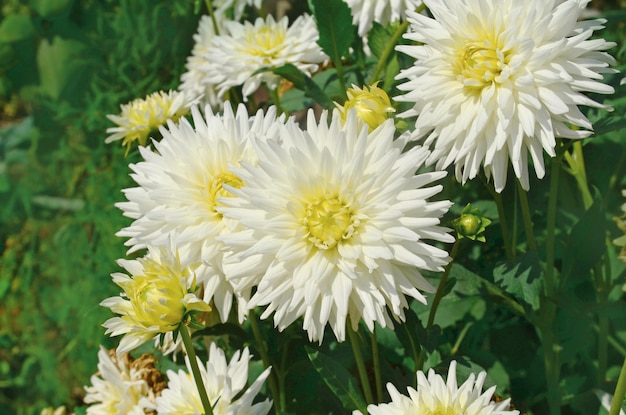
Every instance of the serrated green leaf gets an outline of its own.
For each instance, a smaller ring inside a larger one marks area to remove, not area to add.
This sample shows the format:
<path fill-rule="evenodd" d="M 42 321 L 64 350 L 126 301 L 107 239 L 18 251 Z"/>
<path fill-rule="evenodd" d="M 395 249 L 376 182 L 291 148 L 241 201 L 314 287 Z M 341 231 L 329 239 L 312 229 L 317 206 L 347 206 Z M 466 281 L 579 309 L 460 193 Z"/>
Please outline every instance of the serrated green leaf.
<path fill-rule="evenodd" d="M 571 231 L 568 239 L 563 257 L 563 269 L 562 274 L 563 278 L 567 278 L 575 270 L 576 274 L 581 275 L 587 274 L 592 267 L 601 259 L 605 249 L 605 245 L 604 241 L 606 232 L 606 225 L 600 199 L 600 195 L 596 193 L 595 201 L 574 226 Z"/>
<path fill-rule="evenodd" d="M 336 361 L 322 353 L 309 347 L 305 347 L 306 351 L 309 358 L 314 367 L 330 389 L 341 402 L 345 409 L 351 411 L 357 409 L 363 413 L 367 413 L 367 405 L 360 391 L 359 385 L 356 379 Z"/>
<path fill-rule="evenodd" d="M 344 1 L 340 0 L 312 0 L 311 5 L 320 35 L 318 41 L 318 43 L 322 49 L 334 62 L 338 62 L 345 55 L 353 41 L 355 31 L 352 20 L 350 9 Z"/>
<path fill-rule="evenodd" d="M 287 64 L 277 68 L 267 69 L 293 83 L 296 88 L 304 91 L 307 96 L 313 99 L 321 105 L 326 108 L 332 107 L 332 103 L 328 97 L 318 85 L 308 76 L 294 65 L 290 64 Z"/>
<path fill-rule="evenodd" d="M 36 34 L 36 29 L 29 15 L 14 14 L 6 17 L 0 24 L 0 42 L 13 42 L 29 38 Z"/>
<path fill-rule="evenodd" d="M 514 260 L 501 263 L 495 267 L 493 273 L 495 282 L 499 284 L 507 292 L 528 305 L 534 310 L 539 309 L 539 299 L 542 288 L 542 282 L 541 277 L 543 272 L 537 252 L 531 251 L 518 257 Z"/>

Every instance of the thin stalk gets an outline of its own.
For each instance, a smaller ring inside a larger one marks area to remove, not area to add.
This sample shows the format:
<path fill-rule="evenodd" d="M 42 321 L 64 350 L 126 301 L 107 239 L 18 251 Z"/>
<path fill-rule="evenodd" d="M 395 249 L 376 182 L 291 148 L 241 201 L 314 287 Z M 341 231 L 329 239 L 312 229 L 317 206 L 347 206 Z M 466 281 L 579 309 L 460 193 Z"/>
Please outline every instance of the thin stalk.
<path fill-rule="evenodd" d="M 369 85 L 371 85 L 378 81 L 381 73 L 396 45 L 401 36 L 405 33 L 408 27 L 409 23 L 408 21 L 404 21 L 403 23 L 399 25 L 397 29 L 386 44 L 385 48 L 381 54 L 376 65 L 373 73 L 370 79 Z M 422 4 L 416 8 L 415 12 L 418 13 L 426 9 L 426 5 Z"/>
<path fill-rule="evenodd" d="M 549 297 L 554 291 L 556 284 L 554 277 L 555 247 L 556 216 L 559 179 L 559 175 L 561 166 L 561 160 L 563 155 L 561 152 L 557 152 L 556 158 L 553 159 L 550 181 L 550 190 L 548 203 L 547 218 L 546 253 L 546 269 L 544 281 L 544 294 Z"/>
<path fill-rule="evenodd" d="M 625 360 L 620 373 L 615 391 L 613 397 L 609 413 L 609 415 L 619 415 L 622 408 L 622 406 L 626 392 L 626 358 Z"/>
<path fill-rule="evenodd" d="M 278 91 L 278 87 L 277 87 L 270 90 L 271 97 L 274 104 L 277 110 L 277 115 L 284 113 L 284 111 L 281 106 L 280 103 L 280 99 Z"/>
<path fill-rule="evenodd" d="M 205 3 L 207 7 L 210 17 L 211 18 L 214 30 L 216 36 L 220 35 L 215 14 L 212 3 L 212 0 L 205 0 Z"/>
<path fill-rule="evenodd" d="M 213 410 L 204 385 L 197 360 L 191 337 L 187 327 L 182 323 L 179 328 L 179 331 L 181 335 L 185 349 L 187 353 L 195 383 L 199 393 L 205 415 L 213 415 Z"/>
<path fill-rule="evenodd" d="M 374 403 L 374 401 L 363 357 L 360 349 L 359 342 L 356 331 L 352 330 L 352 328 L 348 326 L 347 330 L 349 338 L 352 348 L 359 375 L 366 401 L 366 403 L 370 404 Z"/>
<path fill-rule="evenodd" d="M 534 233 L 531 214 L 527 196 L 527 191 L 523 189 L 519 180 L 517 180 L 517 186 L 521 209 L 522 211 L 522 217 L 527 240 L 528 248 L 531 251 L 537 251 L 537 246 L 535 238 Z"/>
<path fill-rule="evenodd" d="M 540 310 L 541 320 L 539 324 L 543 346 L 547 385 L 547 397 L 551 415 L 561 415 L 561 399 L 559 386 L 560 370 L 559 354 L 556 345 L 553 329 L 554 320 L 556 312 L 556 306 L 551 300 L 557 286 L 554 275 L 556 214 L 559 178 L 563 153 L 559 150 L 555 159 L 553 159 L 550 181 L 550 191 L 548 203 L 547 220 L 546 253 L 546 268 L 544 276 L 544 294 L 541 298 Z"/>
<path fill-rule="evenodd" d="M 376 391 L 376 401 L 377 403 L 381 402 L 383 396 L 382 379 L 381 375 L 380 358 L 379 349 L 377 339 L 376 330 L 375 326 L 371 334 L 372 353 L 373 359 L 374 371 Z"/>
<path fill-rule="evenodd" d="M 457 339 L 450 352 L 451 355 L 456 355 L 461 344 L 470 328 L 472 327 L 474 323 L 472 322 L 468 322 L 463 328 L 460 333 Z"/>
<path fill-rule="evenodd" d="M 582 146 L 582 142 L 578 140 L 573 142 L 573 154 L 566 152 L 564 154 L 565 159 L 569 166 L 568 170 L 574 177 L 580 190 L 584 206 L 586 211 L 593 203 L 593 197 L 589 189 L 587 178 Z"/>
<path fill-rule="evenodd" d="M 502 236 L 504 243 L 505 252 L 507 261 L 512 261 L 515 257 L 515 251 L 514 251 L 511 237 L 509 233 L 509 227 L 507 223 L 502 197 L 502 195 L 494 190 L 488 183 L 485 184 L 492 195 L 497 207 L 501 231 Z"/>
<path fill-rule="evenodd" d="M 253 310 L 249 310 L 249 322 L 261 356 L 265 368 L 271 367 L 271 362 L 265 341 L 262 336 L 258 322 L 258 318 Z M 280 402 L 280 395 L 277 380 L 276 370 L 272 370 L 268 378 L 269 388 L 275 403 L 278 399 L 279 404 L 274 404 L 275 413 L 278 415 L 283 412 Z"/>
<path fill-rule="evenodd" d="M 443 292 L 452 266 L 454 259 L 457 255 L 460 243 L 460 239 L 457 239 L 454 244 L 451 251 L 450 256 L 452 258 L 445 268 L 442 277 L 439 282 L 430 308 L 426 328 L 426 332 L 430 329 L 434 323 L 435 316 L 440 302 L 443 297 Z M 422 370 L 425 359 L 425 349 L 421 345 L 417 361 L 415 361 L 415 370 Z"/>
<path fill-rule="evenodd" d="M 440 280 L 431 305 L 428 318 L 426 329 L 427 330 L 431 328 L 434 322 L 436 312 L 439 304 L 443 296 L 443 292 L 454 260 L 458 252 L 459 247 L 461 239 L 457 239 L 454 244 L 451 251 L 450 256 L 452 259 L 447 265 L 444 270 L 443 276 Z"/>
<path fill-rule="evenodd" d="M 610 345 L 619 353 L 626 358 L 626 347 L 620 343 L 617 339 L 609 334 L 608 336 L 607 334 L 607 340 Z M 596 332 L 600 333 L 601 328 L 597 325 L 595 324 L 592 326 Z"/>

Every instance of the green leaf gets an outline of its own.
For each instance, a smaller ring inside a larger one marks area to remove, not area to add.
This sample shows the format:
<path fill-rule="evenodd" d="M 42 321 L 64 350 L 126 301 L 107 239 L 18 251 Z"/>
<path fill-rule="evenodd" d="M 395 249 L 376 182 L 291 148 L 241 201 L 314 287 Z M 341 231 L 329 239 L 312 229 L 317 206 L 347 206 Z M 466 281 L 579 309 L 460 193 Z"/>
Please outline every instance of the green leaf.
<path fill-rule="evenodd" d="M 320 35 L 318 42 L 324 52 L 335 62 L 340 61 L 342 57 L 348 50 L 353 41 L 355 31 L 352 20 L 350 9 L 344 1 L 340 0 L 312 0 L 311 3 L 313 12 Z"/>
<path fill-rule="evenodd" d="M 604 242 L 606 231 L 606 224 L 601 204 L 600 196 L 596 191 L 595 201 L 574 226 L 571 231 L 568 239 L 563 257 L 563 269 L 562 274 L 563 278 L 567 278 L 574 270 L 577 275 L 586 275 L 591 268 L 601 259 L 606 248 Z"/>
<path fill-rule="evenodd" d="M 307 346 L 305 346 L 306 351 L 311 362 L 322 378 L 334 394 L 338 397 L 345 409 L 351 411 L 357 409 L 363 413 L 367 413 L 367 405 L 360 391 L 359 385 L 356 379 L 344 368 L 339 363 L 322 353 Z"/>
<path fill-rule="evenodd" d="M 514 260 L 501 263 L 495 267 L 493 272 L 495 282 L 504 288 L 506 292 L 511 294 L 528 305 L 534 310 L 539 309 L 539 299 L 542 288 L 541 276 L 543 272 L 537 252 L 532 251 L 518 257 Z"/>
<path fill-rule="evenodd" d="M 68 9 L 72 2 L 72 0 L 30 0 L 29 2 L 31 7 L 42 17 L 47 19 L 53 17 L 62 13 Z"/>
<path fill-rule="evenodd" d="M 36 33 L 36 29 L 29 15 L 14 14 L 6 17 L 0 24 L 0 42 L 13 42 L 33 37 Z"/>
<path fill-rule="evenodd" d="M 37 64 L 40 75 L 42 92 L 54 99 L 58 99 L 67 84 L 77 72 L 79 68 L 79 64 L 77 64 L 77 56 L 86 45 L 76 40 L 68 39 L 64 39 L 57 36 L 50 42 L 46 39 L 41 41 L 37 54 Z"/>
<path fill-rule="evenodd" d="M 374 56 L 380 57 L 384 49 L 391 39 L 392 35 L 386 28 L 377 22 L 373 22 L 373 26 L 369 33 L 368 38 L 368 44 Z"/>
<path fill-rule="evenodd" d="M 231 323 L 221 323 L 208 327 L 207 327 L 193 333 L 192 337 L 203 336 L 216 336 L 229 335 L 238 337 L 243 339 L 247 338 L 247 334 L 239 325 Z"/>
<path fill-rule="evenodd" d="M 304 91 L 307 96 L 313 99 L 321 105 L 326 108 L 332 107 L 332 103 L 328 97 L 318 85 L 308 76 L 294 65 L 290 64 L 286 64 L 286 65 L 276 68 L 267 69 L 293 83 L 296 88 Z"/>
<path fill-rule="evenodd" d="M 594 135 L 599 136 L 613 131 L 620 130 L 626 128 L 626 114 L 622 111 L 616 111 L 594 123 Z"/>

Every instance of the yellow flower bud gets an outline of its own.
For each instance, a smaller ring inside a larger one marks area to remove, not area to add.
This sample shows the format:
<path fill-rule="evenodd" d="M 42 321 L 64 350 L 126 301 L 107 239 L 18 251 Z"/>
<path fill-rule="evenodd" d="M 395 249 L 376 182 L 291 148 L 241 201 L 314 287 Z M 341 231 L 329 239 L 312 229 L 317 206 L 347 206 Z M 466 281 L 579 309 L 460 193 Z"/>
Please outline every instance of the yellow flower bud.
<path fill-rule="evenodd" d="M 345 122 L 348 113 L 350 109 L 354 109 L 357 113 L 357 117 L 367 124 L 369 132 L 372 131 L 389 118 L 389 114 L 396 111 L 391 105 L 389 97 L 385 91 L 377 86 L 377 83 L 370 86 L 366 86 L 362 89 L 354 85 L 347 90 L 347 99 L 343 106 L 335 103 L 341 114 L 342 121 Z"/>
<path fill-rule="evenodd" d="M 120 260 L 119 262 L 132 276 L 119 273 L 112 274 L 113 280 L 125 292 L 122 296 L 105 299 L 101 304 L 121 316 L 109 319 L 102 325 L 108 329 L 106 333 L 111 335 L 125 334 L 118 348 L 118 353 L 129 351 L 159 334 L 176 330 L 190 311 L 210 311 L 211 307 L 195 295 L 195 275 L 190 267 L 183 267 L 177 255 L 172 255 L 163 250 L 150 249 L 150 254 L 136 260 Z"/>

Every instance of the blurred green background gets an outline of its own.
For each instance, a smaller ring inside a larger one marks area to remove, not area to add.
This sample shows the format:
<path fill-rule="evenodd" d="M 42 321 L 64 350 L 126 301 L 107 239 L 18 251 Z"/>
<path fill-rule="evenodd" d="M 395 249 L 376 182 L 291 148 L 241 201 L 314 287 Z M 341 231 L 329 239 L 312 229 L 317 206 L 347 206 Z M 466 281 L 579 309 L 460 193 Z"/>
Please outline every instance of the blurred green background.
<path fill-rule="evenodd" d="M 82 404 L 83 388 L 96 369 L 98 344 L 113 346 L 116 341 L 104 337 L 104 330 L 100 325 L 110 314 L 97 303 L 118 291 L 108 276 L 116 270 L 115 259 L 125 256 L 123 242 L 113 234 L 128 222 L 112 204 L 124 199 L 120 189 L 131 186 L 127 164 L 139 160 L 136 150 L 124 159 L 124 149 L 117 145 L 105 145 L 106 128 L 113 126 L 105 115 L 120 113 L 119 105 L 158 90 L 176 89 L 187 58 L 191 50 L 199 16 L 199 3 L 192 0 L 2 0 L 0 14 L 0 245 L 2 249 L 0 267 L 0 414 L 38 414 L 43 407 Z M 623 39 L 626 29 L 619 1 L 592 2 L 604 12 L 615 14 L 603 36 Z M 612 50 L 614 56 L 625 51 Z"/>

